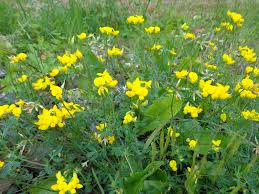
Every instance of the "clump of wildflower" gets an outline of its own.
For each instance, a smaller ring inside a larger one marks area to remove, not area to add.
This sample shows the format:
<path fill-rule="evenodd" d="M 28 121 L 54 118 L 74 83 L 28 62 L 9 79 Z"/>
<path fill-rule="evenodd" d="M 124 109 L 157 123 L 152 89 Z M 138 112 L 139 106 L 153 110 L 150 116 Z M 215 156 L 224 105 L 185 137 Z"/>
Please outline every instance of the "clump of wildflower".
<path fill-rule="evenodd" d="M 222 140 L 212 140 L 212 148 L 215 152 L 219 152 L 221 141 Z"/>
<path fill-rule="evenodd" d="M 151 48 L 151 50 L 159 50 L 163 47 L 159 44 L 154 44 Z"/>
<path fill-rule="evenodd" d="M 176 53 L 174 48 L 173 48 L 168 52 L 173 56 L 177 54 L 178 53 Z"/>
<path fill-rule="evenodd" d="M 50 78 L 49 79 L 46 75 L 44 78 L 41 78 L 37 80 L 37 81 L 32 84 L 33 88 L 36 90 L 42 90 L 46 89 L 49 85 L 54 84 L 54 81 L 51 81 Z"/>
<path fill-rule="evenodd" d="M 204 67 L 205 65 L 205 67 L 210 69 L 217 70 L 218 67 L 216 65 L 205 63 Z"/>
<path fill-rule="evenodd" d="M 101 73 L 97 73 L 97 76 L 99 76 L 94 79 L 94 84 L 97 88 L 98 86 L 98 93 L 100 96 L 106 94 L 104 93 L 108 93 L 108 87 L 115 87 L 118 83 L 118 81 L 117 80 L 113 80 L 113 78 L 112 78 L 107 70 L 105 70 L 105 71 Z"/>
<path fill-rule="evenodd" d="M 259 74 L 259 68 L 255 67 L 253 71 L 254 76 L 258 76 Z"/>
<path fill-rule="evenodd" d="M 223 27 L 227 30 L 229 31 L 233 31 L 233 27 L 234 28 L 232 24 L 228 22 L 222 22 L 221 25 Z"/>
<path fill-rule="evenodd" d="M 22 75 L 21 77 L 17 78 L 17 81 L 21 83 L 23 83 L 27 81 L 28 79 L 28 75 Z"/>
<path fill-rule="evenodd" d="M 150 34 L 156 34 L 160 32 L 160 27 L 158 26 L 151 26 L 147 28 L 145 28 L 145 32 L 146 32 Z"/>
<path fill-rule="evenodd" d="M 189 72 L 186 70 L 182 70 L 180 71 L 176 71 L 175 74 L 177 79 L 181 79 L 186 78 Z"/>
<path fill-rule="evenodd" d="M 135 122 L 137 119 L 138 118 L 134 116 L 134 112 L 130 111 L 128 111 L 125 115 L 124 117 L 123 124 L 128 124 L 132 122 Z"/>
<path fill-rule="evenodd" d="M 78 35 L 76 36 L 81 40 L 83 40 L 87 38 L 87 34 L 83 32 Z"/>
<path fill-rule="evenodd" d="M 52 72 L 49 72 L 49 76 L 54 77 L 58 75 L 60 71 L 59 70 L 58 68 L 55 68 L 50 71 Z"/>
<path fill-rule="evenodd" d="M 190 114 L 192 118 L 197 118 L 199 113 L 203 112 L 202 111 L 202 110 L 203 109 L 198 107 L 192 106 L 187 103 L 184 108 L 183 114 L 184 112 L 184 114 L 188 114 L 189 113 Z"/>
<path fill-rule="evenodd" d="M 184 39 L 192 39 L 192 40 L 196 38 L 196 35 L 192 33 L 185 33 L 184 35 Z"/>
<path fill-rule="evenodd" d="M 227 118 L 227 114 L 226 113 L 222 113 L 221 115 L 220 113 L 220 119 L 222 122 L 226 122 Z"/>
<path fill-rule="evenodd" d="M 14 64 L 15 64 L 22 61 L 26 60 L 27 56 L 28 55 L 24 53 L 20 53 L 15 56 L 12 56 L 11 59 L 11 63 Z"/>
<path fill-rule="evenodd" d="M 127 81 L 126 85 L 129 90 L 125 92 L 127 93 L 125 94 L 129 97 L 139 96 L 139 100 L 144 100 L 144 99 L 148 94 L 148 89 L 151 88 L 152 81 L 151 80 L 149 81 L 142 81 L 138 78 L 136 78 L 135 81 L 131 82 Z"/>
<path fill-rule="evenodd" d="M 171 160 L 169 163 L 170 168 L 171 166 L 172 171 L 175 171 L 176 173 L 177 169 L 177 164 L 175 160 Z"/>
<path fill-rule="evenodd" d="M 57 56 L 58 61 L 65 66 L 64 67 L 64 68 L 61 69 L 66 72 L 67 71 L 67 67 L 68 68 L 75 64 L 78 60 L 79 59 L 81 59 L 83 55 L 82 55 L 81 51 L 77 49 L 74 53 L 64 52 L 66 53 L 61 56 Z"/>
<path fill-rule="evenodd" d="M 97 130 L 102 131 L 103 131 L 103 129 L 107 127 L 107 124 L 105 123 L 101 123 L 97 125 L 96 128 Z"/>
<path fill-rule="evenodd" d="M 52 185 L 51 188 L 51 189 L 55 191 L 59 191 L 59 194 L 65 194 L 67 192 L 71 192 L 69 193 L 74 194 L 76 193 L 76 189 L 80 189 L 84 187 L 83 186 L 80 182 L 76 173 L 73 173 L 73 176 L 69 182 L 67 182 L 64 176 L 63 177 L 60 171 L 56 174 L 57 181 L 56 184 Z"/>
<path fill-rule="evenodd" d="M 259 121 L 259 113 L 255 111 L 257 110 L 254 109 L 250 111 L 249 110 L 245 111 L 242 111 L 241 113 L 242 115 L 246 120 Z"/>
<path fill-rule="evenodd" d="M 193 72 L 190 72 L 188 75 L 188 76 L 190 80 L 190 82 L 194 84 L 195 83 L 198 81 L 198 77 L 197 73 Z"/>
<path fill-rule="evenodd" d="M 1 105 L 0 108 L 0 118 L 1 118 L 10 113 L 16 117 L 17 118 L 19 118 L 22 112 L 22 108 L 25 103 L 23 100 L 20 100 L 14 104 L 9 105 L 5 104 L 7 105 Z"/>
<path fill-rule="evenodd" d="M 217 33 L 221 31 L 221 28 L 219 27 L 215 27 L 214 29 L 214 33 L 215 32 Z"/>
<path fill-rule="evenodd" d="M 143 16 L 141 15 L 133 15 L 135 16 L 130 16 L 127 18 L 127 22 L 131 24 L 140 24 L 144 22 L 145 21 Z"/>
<path fill-rule="evenodd" d="M 99 29 L 101 33 L 109 35 L 117 36 L 119 33 L 118 29 L 117 32 L 114 28 L 107 26 L 103 27 L 100 27 Z"/>
<path fill-rule="evenodd" d="M 206 80 L 208 81 L 200 80 L 199 85 L 200 88 L 202 93 L 201 93 L 203 97 L 206 97 L 211 96 L 212 99 L 215 100 L 219 99 L 224 100 L 229 98 L 232 96 L 228 92 L 230 88 L 230 86 L 228 85 L 224 85 L 217 83 L 215 84 L 217 85 L 212 85 L 212 80 Z"/>
<path fill-rule="evenodd" d="M 189 29 L 189 25 L 186 23 L 185 23 L 181 25 L 181 29 L 185 31 L 187 31 Z"/>
<path fill-rule="evenodd" d="M 108 49 L 107 54 L 112 57 L 113 56 L 121 56 L 123 53 L 123 49 L 115 48 L 117 47 L 113 46 L 112 49 Z"/>
<path fill-rule="evenodd" d="M 241 27 L 243 25 L 244 19 L 241 14 L 235 12 L 231 12 L 229 9 L 227 12 L 227 14 L 238 27 Z"/>
<path fill-rule="evenodd" d="M 197 140 L 193 140 L 188 138 L 186 140 L 187 143 L 188 141 L 189 147 L 191 150 L 195 149 L 198 144 L 198 141 Z"/>
<path fill-rule="evenodd" d="M 116 140 L 115 135 L 111 135 L 113 136 L 107 136 L 106 138 L 109 144 L 113 144 L 115 141 Z"/>
<path fill-rule="evenodd" d="M 180 133 L 176 132 L 175 131 L 170 125 L 167 129 L 168 131 L 168 135 L 171 137 L 179 137 L 180 135 Z"/>
<path fill-rule="evenodd" d="M 45 109 L 45 107 L 40 115 L 38 115 L 38 121 L 34 123 L 38 126 L 39 131 L 40 130 L 46 130 L 49 128 L 53 128 L 57 126 L 61 128 L 64 126 L 64 120 L 71 117 L 72 116 L 77 112 L 80 112 L 81 110 L 80 106 L 78 104 L 63 102 L 63 106 L 65 107 L 59 108 L 58 109 L 57 105 L 55 105 L 50 109 Z"/>
<path fill-rule="evenodd" d="M 51 95 L 55 97 L 57 98 L 55 99 L 61 100 L 62 98 L 62 92 L 63 94 L 62 88 L 53 84 L 51 84 L 50 87 Z"/>
<path fill-rule="evenodd" d="M 239 49 L 241 56 L 248 62 L 252 62 L 250 63 L 256 62 L 256 52 L 255 54 L 254 49 L 251 49 L 247 47 L 248 46 L 242 47 L 240 45 Z"/>
<path fill-rule="evenodd" d="M 247 77 L 241 80 L 241 82 L 237 83 L 235 87 L 235 91 L 239 92 L 240 96 L 240 97 L 244 98 L 248 98 L 253 99 L 257 97 L 257 95 L 254 91 L 254 85 L 255 85 L 252 79 L 251 80 L 249 76 L 247 76 Z"/>
<path fill-rule="evenodd" d="M 245 70 L 247 75 L 248 74 L 249 74 L 253 72 L 254 68 L 250 66 L 247 66 Z"/>
<path fill-rule="evenodd" d="M 235 63 L 235 61 L 231 56 L 227 54 L 223 54 L 222 58 L 223 60 L 226 64 L 231 65 Z"/>
<path fill-rule="evenodd" d="M 0 160 L 0 168 L 2 168 L 4 166 L 5 162 Z"/>

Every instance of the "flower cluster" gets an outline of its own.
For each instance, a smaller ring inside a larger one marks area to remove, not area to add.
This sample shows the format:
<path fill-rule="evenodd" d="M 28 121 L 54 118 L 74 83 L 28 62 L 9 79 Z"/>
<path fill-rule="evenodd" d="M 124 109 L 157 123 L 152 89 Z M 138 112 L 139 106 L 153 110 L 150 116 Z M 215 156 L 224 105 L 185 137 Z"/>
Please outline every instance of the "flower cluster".
<path fill-rule="evenodd" d="M 148 88 L 151 88 L 152 81 L 151 80 L 149 81 L 142 81 L 138 78 L 136 78 L 135 81 L 131 82 L 127 81 L 126 85 L 129 90 L 127 92 L 126 90 L 126 95 L 131 98 L 131 97 L 138 96 L 139 100 L 144 100 L 144 99 L 148 94 Z"/>
<path fill-rule="evenodd" d="M 245 111 L 242 111 L 241 115 L 242 113 L 242 115 L 246 120 L 259 121 L 259 113 L 255 111 L 257 110 L 254 109 L 250 111 L 249 110 Z"/>
<path fill-rule="evenodd" d="M 221 99 L 224 100 L 229 98 L 232 96 L 228 92 L 230 88 L 230 86 L 228 85 L 224 85 L 217 83 L 215 84 L 217 85 L 212 85 L 212 80 L 206 80 L 208 81 L 200 80 L 199 84 L 200 90 L 201 88 L 201 93 L 203 97 L 208 97 L 210 95 L 213 100 Z"/>
<path fill-rule="evenodd" d="M 107 53 L 109 57 L 110 55 L 111 57 L 114 56 L 121 56 L 123 53 L 123 49 L 115 48 L 117 47 L 113 46 L 112 49 L 108 49 Z"/>
<path fill-rule="evenodd" d="M 250 77 L 248 75 L 247 77 L 241 80 L 241 82 L 237 83 L 237 85 L 235 87 L 235 91 L 239 92 L 240 93 L 240 97 L 244 98 L 248 98 L 252 99 L 256 98 L 259 94 L 256 94 L 254 91 L 254 85 L 255 85 L 252 79 L 248 78 Z"/>
<path fill-rule="evenodd" d="M 15 64 L 22 61 L 26 60 L 27 56 L 28 55 L 24 53 L 20 53 L 15 56 L 11 57 L 11 62 L 9 63 Z"/>
<path fill-rule="evenodd" d="M 191 139 L 187 138 L 186 141 L 189 145 L 189 148 L 192 150 L 194 150 L 197 145 L 198 145 L 198 141 L 196 140 Z"/>
<path fill-rule="evenodd" d="M 23 83 L 27 81 L 28 79 L 28 75 L 22 75 L 21 77 L 17 78 L 17 80 L 19 83 Z"/>
<path fill-rule="evenodd" d="M 51 188 L 51 189 L 55 191 L 59 191 L 59 194 L 65 194 L 67 192 L 71 192 L 69 193 L 74 194 L 76 193 L 76 189 L 80 189 L 84 187 L 83 186 L 80 182 L 76 173 L 73 173 L 73 176 L 69 182 L 68 183 L 63 175 L 62 175 L 60 171 L 56 174 L 57 181 L 56 184 L 52 185 Z"/>
<path fill-rule="evenodd" d="M 109 135 L 105 137 L 102 139 L 100 132 L 101 132 L 105 131 L 104 130 L 107 126 L 107 124 L 105 123 L 101 123 L 97 125 L 96 124 L 96 128 L 99 132 L 97 133 L 98 132 L 94 132 L 93 136 L 95 140 L 96 139 L 98 142 L 99 143 L 103 143 L 103 141 L 105 145 L 108 141 L 109 144 L 113 144 L 115 141 L 116 140 L 115 135 Z"/>
<path fill-rule="evenodd" d="M 241 14 L 234 12 L 230 12 L 232 11 L 228 10 L 227 14 L 238 27 L 241 27 L 243 25 L 244 19 Z"/>
<path fill-rule="evenodd" d="M 151 26 L 146 28 L 145 27 L 145 32 L 149 33 L 150 34 L 156 34 L 160 32 L 160 27 L 158 26 Z"/>
<path fill-rule="evenodd" d="M 217 70 L 218 68 L 216 65 L 212 64 L 205 63 L 204 66 L 209 69 Z"/>
<path fill-rule="evenodd" d="M 180 135 L 180 133 L 175 131 L 170 125 L 167 129 L 168 131 L 169 136 L 172 137 L 179 137 Z"/>
<path fill-rule="evenodd" d="M 134 112 L 130 111 L 128 111 L 125 115 L 124 117 L 123 124 L 128 124 L 132 122 L 135 122 L 137 119 L 137 117 L 134 117 Z"/>
<path fill-rule="evenodd" d="M 244 59 L 248 62 L 252 62 L 250 63 L 256 62 L 256 52 L 255 54 L 254 49 L 251 49 L 247 47 L 248 46 L 242 47 L 240 45 L 239 49 L 241 56 L 245 58 Z"/>
<path fill-rule="evenodd" d="M 163 47 L 159 44 L 154 44 L 151 48 L 151 50 L 159 50 Z"/>
<path fill-rule="evenodd" d="M 0 118 L 2 118 L 7 114 L 11 113 L 12 114 L 17 118 L 19 118 L 22 112 L 22 108 L 25 103 L 23 100 L 20 100 L 14 104 L 8 105 L 1 105 L 0 108 Z"/>
<path fill-rule="evenodd" d="M 81 40 L 83 40 L 87 38 L 87 34 L 83 32 L 80 34 L 76 36 Z"/>
<path fill-rule="evenodd" d="M 117 36 L 119 33 L 119 31 L 116 31 L 114 28 L 107 26 L 103 27 L 100 27 L 99 29 L 101 33 L 109 35 Z"/>
<path fill-rule="evenodd" d="M 184 35 L 184 39 L 195 39 L 196 37 L 196 35 L 192 33 L 185 33 Z"/>
<path fill-rule="evenodd" d="M 184 109 L 183 113 L 186 114 L 190 113 L 188 114 L 190 114 L 192 118 L 197 118 L 199 113 L 201 113 L 203 109 L 201 108 L 189 105 L 189 103 L 187 103 L 184 108 Z"/>
<path fill-rule="evenodd" d="M 97 73 L 97 76 L 99 76 L 94 79 L 94 84 L 97 88 L 98 86 L 98 93 L 100 96 L 106 94 L 104 93 L 108 93 L 108 87 L 115 87 L 118 83 L 118 81 L 117 80 L 113 80 L 113 78 L 112 78 L 107 70 L 105 70 L 105 71 L 101 73 Z"/>
<path fill-rule="evenodd" d="M 4 166 L 5 162 L 0 160 L 0 168 L 2 168 Z"/>
<path fill-rule="evenodd" d="M 62 56 L 57 56 L 58 61 L 62 64 L 65 65 L 59 69 L 63 70 L 62 71 L 66 72 L 68 68 L 75 64 L 78 60 L 82 58 L 83 56 L 80 50 L 77 49 L 74 53 L 65 52 Z"/>
<path fill-rule="evenodd" d="M 65 123 L 64 124 L 65 119 L 69 118 L 75 114 L 77 112 L 81 112 L 82 110 L 82 108 L 77 104 L 72 103 L 74 102 L 66 103 L 68 102 L 63 102 L 63 107 L 59 108 L 55 105 L 50 109 L 45 109 L 45 107 L 40 115 L 38 115 L 38 121 L 34 123 L 38 126 L 39 131 L 40 130 L 46 130 L 51 127 L 52 128 L 56 127 L 57 126 L 61 128 L 63 127 Z"/>
<path fill-rule="evenodd" d="M 223 54 L 222 58 L 224 62 L 228 65 L 231 65 L 235 63 L 235 61 L 231 56 L 227 54 Z"/>
<path fill-rule="evenodd" d="M 139 15 L 134 15 L 136 16 L 130 16 L 127 18 L 127 22 L 131 24 L 140 24 L 144 22 L 144 17 Z"/>
<path fill-rule="evenodd" d="M 198 76 L 196 72 L 188 72 L 187 70 L 183 70 L 181 71 L 177 71 L 175 72 L 176 78 L 181 79 L 186 78 L 188 76 L 191 83 L 193 83 L 193 84 L 197 82 L 199 77 Z"/>
<path fill-rule="evenodd" d="M 234 26 L 230 23 L 228 22 L 222 22 L 221 25 L 223 27 L 227 30 L 229 31 L 233 31 Z"/>
<path fill-rule="evenodd" d="M 215 152 L 219 152 L 221 141 L 222 140 L 212 140 L 211 144 L 212 142 L 212 148 Z"/>
<path fill-rule="evenodd" d="M 171 166 L 172 171 L 177 171 L 177 164 L 175 160 L 171 160 L 169 163 L 170 168 Z"/>

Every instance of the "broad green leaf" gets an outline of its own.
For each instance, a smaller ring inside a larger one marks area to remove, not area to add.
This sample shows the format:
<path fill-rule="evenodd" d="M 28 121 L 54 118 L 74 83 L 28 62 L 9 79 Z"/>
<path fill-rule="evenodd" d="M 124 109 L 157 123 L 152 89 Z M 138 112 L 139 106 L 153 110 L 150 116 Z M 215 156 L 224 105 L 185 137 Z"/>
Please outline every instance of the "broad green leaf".
<path fill-rule="evenodd" d="M 31 194 L 54 194 L 58 192 L 51 191 L 51 186 L 56 183 L 55 182 L 53 179 L 45 179 L 47 180 L 42 180 L 40 183 L 33 186 L 32 186 L 33 188 L 28 192 Z"/>
<path fill-rule="evenodd" d="M 182 104 L 182 101 L 172 96 L 166 96 L 168 97 L 163 97 L 156 100 L 155 100 L 153 104 L 146 109 L 143 113 L 145 117 L 144 120 L 144 126 L 140 129 L 139 134 L 141 135 L 149 131 L 153 131 L 154 129 L 163 127 L 170 119 L 178 113 L 181 108 Z"/>

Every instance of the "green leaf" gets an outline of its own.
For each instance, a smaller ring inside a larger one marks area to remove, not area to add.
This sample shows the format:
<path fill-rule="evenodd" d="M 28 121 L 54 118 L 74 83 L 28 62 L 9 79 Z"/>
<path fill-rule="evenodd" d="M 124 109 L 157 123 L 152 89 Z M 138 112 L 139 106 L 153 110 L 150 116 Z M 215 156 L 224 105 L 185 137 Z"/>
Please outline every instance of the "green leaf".
<path fill-rule="evenodd" d="M 146 109 L 143 113 L 145 117 L 144 120 L 144 126 L 140 129 L 139 134 L 141 135 L 149 131 L 153 131 L 155 129 L 163 127 L 170 119 L 178 113 L 181 108 L 182 104 L 182 101 L 172 96 L 168 96 L 155 100 L 153 104 Z"/>
<path fill-rule="evenodd" d="M 132 174 L 124 180 L 124 190 L 126 194 L 137 194 L 144 189 L 144 181 L 149 177 L 154 174 L 158 169 L 159 171 L 160 166 L 164 164 L 163 163 L 162 161 L 157 161 L 149 164 L 144 170 L 140 172 L 136 172 Z M 164 175 L 160 173 L 159 176 L 157 174 L 157 177 L 162 177 Z M 161 179 L 165 180 L 164 177 Z"/>
<path fill-rule="evenodd" d="M 28 192 L 31 194 L 55 194 L 58 192 L 51 191 L 51 187 L 55 182 L 55 180 L 51 178 L 52 179 L 48 179 L 40 181 L 40 183 L 33 186 L 33 188 Z"/>

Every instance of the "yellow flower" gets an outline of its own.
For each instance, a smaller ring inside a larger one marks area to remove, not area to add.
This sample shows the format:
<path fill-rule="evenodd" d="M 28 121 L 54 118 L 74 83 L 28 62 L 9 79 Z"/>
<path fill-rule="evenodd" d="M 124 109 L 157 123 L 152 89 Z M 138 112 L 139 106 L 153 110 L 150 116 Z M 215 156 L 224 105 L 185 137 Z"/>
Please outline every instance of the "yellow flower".
<path fill-rule="evenodd" d="M 142 81 L 138 78 L 136 78 L 135 81 L 131 82 L 128 81 L 126 84 L 127 88 L 130 90 L 126 91 L 126 95 L 131 98 L 131 97 L 138 96 L 139 98 L 139 100 L 144 100 L 144 99 L 148 94 L 148 88 L 151 88 L 152 81 L 151 80 L 149 81 Z"/>
<path fill-rule="evenodd" d="M 17 79 L 18 82 L 23 83 L 27 81 L 28 80 L 28 76 L 27 75 L 23 75 Z"/>
<path fill-rule="evenodd" d="M 190 140 L 189 137 L 186 141 L 188 142 L 189 146 L 189 148 L 193 150 L 194 148 L 195 150 L 196 145 L 197 147 L 198 141 L 194 140 Z"/>
<path fill-rule="evenodd" d="M 163 47 L 159 44 L 154 44 L 151 49 L 152 50 L 159 50 Z"/>
<path fill-rule="evenodd" d="M 175 72 L 176 78 L 181 79 L 186 78 L 187 74 L 188 76 L 188 71 L 186 70 L 180 70 L 182 71 L 177 71 Z"/>
<path fill-rule="evenodd" d="M 27 56 L 27 54 L 23 53 L 19 53 L 18 55 L 11 57 L 11 63 L 13 64 L 26 60 Z"/>
<path fill-rule="evenodd" d="M 4 166 L 5 162 L 0 160 L 0 168 L 2 168 Z"/>
<path fill-rule="evenodd" d="M 14 107 L 12 111 L 12 113 L 15 117 L 19 118 L 22 112 L 22 111 L 21 107 Z"/>
<path fill-rule="evenodd" d="M 230 98 L 231 96 L 228 92 L 230 88 L 230 86 L 229 85 L 225 85 L 225 86 L 221 84 L 217 83 L 216 85 L 212 85 L 212 80 L 205 81 L 200 79 L 199 86 L 202 91 L 202 93 L 201 93 L 203 97 L 209 97 L 207 96 L 211 95 L 211 98 L 214 100 L 220 99 L 223 100 Z"/>
<path fill-rule="evenodd" d="M 245 111 L 242 111 L 241 113 L 242 115 L 246 120 L 259 121 L 259 113 L 255 111 L 257 110 L 254 109 L 250 111 L 249 110 Z"/>
<path fill-rule="evenodd" d="M 151 26 L 147 28 L 145 28 L 145 32 L 146 32 L 150 34 L 156 34 L 160 32 L 160 27 L 158 26 Z"/>
<path fill-rule="evenodd" d="M 119 31 L 114 30 L 114 28 L 106 26 L 105 27 L 101 27 L 99 28 L 100 32 L 105 34 L 110 35 L 117 36 L 119 33 Z"/>
<path fill-rule="evenodd" d="M 174 48 L 173 48 L 169 51 L 172 56 L 176 55 L 178 53 L 176 53 Z"/>
<path fill-rule="evenodd" d="M 55 191 L 59 191 L 59 194 L 65 194 L 67 192 L 71 192 L 69 193 L 74 194 L 76 193 L 76 189 L 79 189 L 83 187 L 83 186 L 80 182 L 76 173 L 73 173 L 73 177 L 71 179 L 69 183 L 67 183 L 66 179 L 62 175 L 60 171 L 56 174 L 57 181 L 56 184 L 52 185 L 51 188 L 51 189 Z"/>
<path fill-rule="evenodd" d="M 79 49 L 77 49 L 73 55 L 74 55 L 79 59 L 80 59 L 84 56 L 83 55 Z"/>
<path fill-rule="evenodd" d="M 57 98 L 55 99 L 61 100 L 62 98 L 62 88 L 58 86 L 51 84 L 50 87 L 51 95 L 55 97 Z"/>
<path fill-rule="evenodd" d="M 83 40 L 87 38 L 87 37 L 86 33 L 83 32 L 80 34 L 76 36 L 81 40 Z"/>
<path fill-rule="evenodd" d="M 68 53 L 70 52 L 64 52 L 66 53 L 61 56 L 57 56 L 58 61 L 62 64 L 68 67 L 69 67 L 74 64 L 76 63 L 79 58 L 79 57 L 75 55 L 76 53 L 76 52 L 73 54 Z"/>
<path fill-rule="evenodd" d="M 222 122 L 226 122 L 227 118 L 227 114 L 226 113 L 222 113 L 220 116 L 220 118 Z"/>
<path fill-rule="evenodd" d="M 228 22 L 222 22 L 221 25 L 223 27 L 227 30 L 229 31 L 233 31 L 233 25 Z"/>
<path fill-rule="evenodd" d="M 196 35 L 192 33 L 185 33 L 184 35 L 184 39 L 195 39 L 196 37 Z"/>
<path fill-rule="evenodd" d="M 98 94 L 101 95 L 105 95 L 103 94 L 108 93 L 108 88 L 106 87 L 115 87 L 118 83 L 118 81 L 117 80 L 113 80 L 113 78 L 112 78 L 107 70 L 106 70 L 102 73 L 97 73 L 97 76 L 100 76 L 98 77 L 96 77 L 94 81 L 94 84 L 97 88 L 98 86 Z"/>
<path fill-rule="evenodd" d="M 58 70 L 60 69 L 55 68 L 53 69 L 52 70 L 49 74 L 49 76 L 54 77 L 58 75 L 60 71 Z"/>
<path fill-rule="evenodd" d="M 115 140 L 115 136 L 113 135 L 111 136 L 107 136 L 106 139 L 107 139 L 109 144 L 113 144 Z"/>
<path fill-rule="evenodd" d="M 221 31 L 221 28 L 219 27 L 215 27 L 214 29 L 214 33 L 215 32 L 217 33 Z"/>
<path fill-rule="evenodd" d="M 170 168 L 171 166 L 172 171 L 177 171 L 177 164 L 175 160 L 171 160 L 169 163 Z"/>
<path fill-rule="evenodd" d="M 254 76 L 258 76 L 259 74 L 259 68 L 255 67 L 253 71 Z"/>
<path fill-rule="evenodd" d="M 106 123 L 100 123 L 100 124 L 96 126 L 96 129 L 100 131 L 103 131 L 104 127 L 105 129 L 107 125 Z"/>
<path fill-rule="evenodd" d="M 253 80 L 250 79 L 248 75 L 247 77 L 242 80 L 241 83 L 241 84 L 245 90 L 251 89 L 253 86 L 254 85 Z"/>
<path fill-rule="evenodd" d="M 229 65 L 231 65 L 235 63 L 235 61 L 230 55 L 224 54 L 223 54 L 222 58 L 225 63 Z"/>
<path fill-rule="evenodd" d="M 189 27 L 187 23 L 183 23 L 185 24 L 182 24 L 181 29 L 184 29 L 182 30 L 186 31 L 190 28 Z"/>
<path fill-rule="evenodd" d="M 187 171 L 190 173 L 192 170 L 190 167 L 187 167 Z"/>
<path fill-rule="evenodd" d="M 102 59 L 102 56 L 98 55 L 97 58 L 99 62 L 104 63 L 106 61 L 103 57 Z"/>
<path fill-rule="evenodd" d="M 137 119 L 137 117 L 134 117 L 134 112 L 130 111 L 126 113 L 124 117 L 123 124 L 127 124 L 133 122 L 135 122 Z"/>
<path fill-rule="evenodd" d="M 133 24 L 140 24 L 144 22 L 144 17 L 139 15 L 134 15 L 136 16 L 130 16 L 127 18 L 127 22 Z"/>
<path fill-rule="evenodd" d="M 212 148 L 215 152 L 219 152 L 221 141 L 222 140 L 212 140 Z"/>
<path fill-rule="evenodd" d="M 123 53 L 123 49 L 120 49 L 113 46 L 113 48 L 112 49 L 108 49 L 107 54 L 110 56 L 121 56 Z"/>
<path fill-rule="evenodd" d="M 188 76 L 189 76 L 190 82 L 194 84 L 195 83 L 198 81 L 198 77 L 197 73 L 193 72 L 190 72 Z"/>
<path fill-rule="evenodd" d="M 257 58 L 256 57 L 256 52 L 255 54 L 254 49 L 251 49 L 247 47 L 248 46 L 242 47 L 240 45 L 239 49 L 241 56 L 248 62 L 252 62 L 250 63 L 256 62 Z"/>
<path fill-rule="evenodd" d="M 230 12 L 232 11 L 228 10 L 227 14 L 230 18 L 231 16 L 231 18 L 235 24 L 239 27 L 241 27 L 244 21 L 244 19 L 241 14 L 234 12 Z"/>
<path fill-rule="evenodd" d="M 205 63 L 205 67 L 208 67 L 206 68 L 217 70 L 218 67 L 216 65 Z"/>
<path fill-rule="evenodd" d="M 249 73 L 253 72 L 254 68 L 250 66 L 247 66 L 245 70 L 246 72 L 246 74 L 251 74 Z"/>
<path fill-rule="evenodd" d="M 192 119 L 193 118 L 197 118 L 198 116 L 198 114 L 202 112 L 202 108 L 199 108 L 198 106 L 198 108 L 194 106 L 191 106 L 187 103 L 184 108 L 183 114 L 184 113 L 185 114 L 189 114 L 187 113 L 191 114 Z"/>
<path fill-rule="evenodd" d="M 173 134 L 175 137 L 179 137 L 180 135 L 181 134 L 173 131 L 175 131 L 171 126 L 167 128 L 168 131 L 168 135 L 169 133 L 170 137 L 173 137 Z M 174 134 L 174 133 L 175 133 L 176 134 Z"/>

